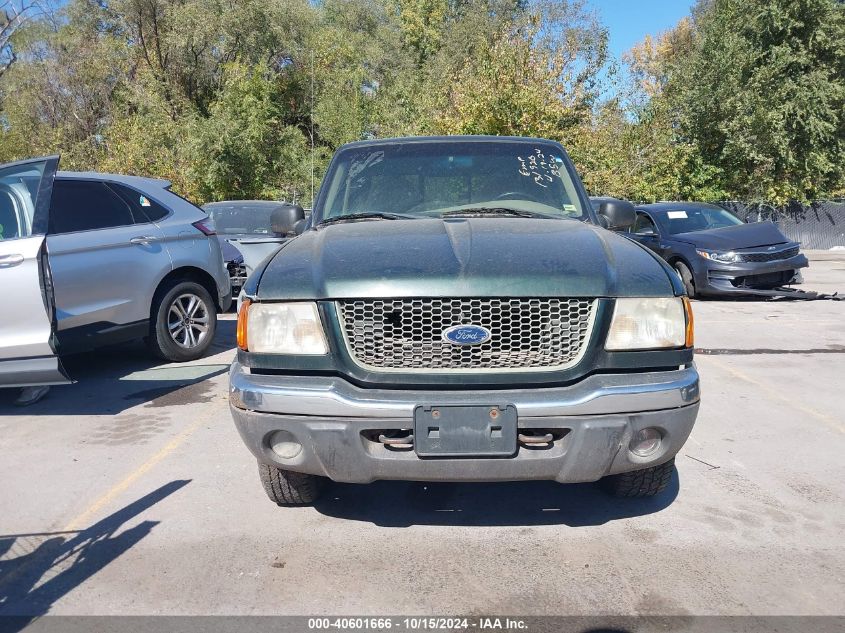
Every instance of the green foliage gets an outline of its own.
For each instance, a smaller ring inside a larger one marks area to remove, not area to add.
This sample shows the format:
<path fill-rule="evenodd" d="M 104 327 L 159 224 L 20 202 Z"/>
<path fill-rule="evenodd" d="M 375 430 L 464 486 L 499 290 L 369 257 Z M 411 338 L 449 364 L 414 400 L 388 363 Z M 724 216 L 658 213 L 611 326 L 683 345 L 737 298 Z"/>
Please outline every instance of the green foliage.
<path fill-rule="evenodd" d="M 208 117 L 194 117 L 190 127 L 189 152 L 194 158 L 190 168 L 192 180 L 198 184 L 198 196 L 202 199 L 221 199 L 232 197 L 244 199 L 279 198 L 291 199 L 303 195 L 302 184 L 307 176 L 308 155 L 304 136 L 295 126 L 284 125 L 284 103 L 280 100 L 276 82 L 256 68 L 233 63 L 225 68 L 225 79 L 218 97 L 211 105 Z"/>
<path fill-rule="evenodd" d="M 448 0 L 397 0 L 401 25 L 401 30 L 405 46 L 415 54 L 415 62 L 421 65 L 432 55 L 440 49 L 443 33 L 443 27 L 449 7 Z"/>
<path fill-rule="evenodd" d="M 0 161 L 60 151 L 64 168 L 109 170 L 168 178 L 178 190 L 199 202 L 230 198 L 286 198 L 311 203 L 312 175 L 317 185 L 332 152 L 341 144 L 362 138 L 423 134 L 469 134 L 536 135 L 563 141 L 591 192 L 642 200 L 739 198 L 777 202 L 845 193 L 845 4 L 831 0 L 700 0 L 691 15 L 666 33 L 647 38 L 626 56 L 628 83 L 619 83 L 607 58 L 607 33 L 583 0 L 248 0 L 227 3 L 213 0 L 70 0 L 58 14 L 21 23 L 7 44 L 14 61 L 0 76 Z"/>
<path fill-rule="evenodd" d="M 596 76 L 605 63 L 606 34 L 593 17 L 585 12 L 582 2 L 537 3 L 499 26 L 495 32 L 481 31 L 490 39 L 477 45 L 472 55 L 465 57 L 446 74 L 447 83 L 439 95 L 434 122 L 435 129 L 447 134 L 483 134 L 536 136 L 557 139 L 563 138 L 568 130 L 591 118 L 591 108 L 598 95 Z"/>
<path fill-rule="evenodd" d="M 701 22 L 695 54 L 677 76 L 677 101 L 682 108 L 681 122 L 687 135 L 698 140 L 703 162 L 720 168 L 726 189 L 743 198 L 783 202 L 791 198 L 811 199 L 842 186 L 845 157 L 845 5 L 828 0 L 718 0 Z"/>
<path fill-rule="evenodd" d="M 171 181 L 178 192 L 197 200 L 204 200 L 199 194 L 197 183 L 190 177 L 191 156 L 187 150 L 189 138 L 189 128 L 183 120 L 173 120 L 165 104 L 158 107 L 147 108 L 142 112 L 137 112 L 118 118 L 110 125 L 98 156 L 88 167 L 107 172 L 135 174 L 163 178 Z M 66 167 L 64 154 L 62 154 L 62 166 Z"/>
<path fill-rule="evenodd" d="M 15 35 L 18 59 L 4 75 L 0 84 L 4 130 L 0 147 L 0 155 L 4 159 L 18 158 L 61 150 L 64 155 L 64 165 L 73 168 L 91 166 L 95 160 L 103 129 L 128 68 L 128 60 L 125 49 L 120 43 L 93 30 L 90 23 L 74 21 L 55 31 L 47 21 L 31 22 Z"/>
<path fill-rule="evenodd" d="M 711 200 L 714 196 L 782 203 L 790 199 L 805 200 L 837 194 L 845 186 L 845 5 L 831 0 L 715 0 L 699 3 L 695 24 L 683 23 L 654 43 L 646 42 L 631 53 L 633 73 L 650 97 L 644 111 L 667 113 L 664 129 L 671 131 L 668 148 L 689 147 L 683 158 L 683 181 L 678 192 Z"/>

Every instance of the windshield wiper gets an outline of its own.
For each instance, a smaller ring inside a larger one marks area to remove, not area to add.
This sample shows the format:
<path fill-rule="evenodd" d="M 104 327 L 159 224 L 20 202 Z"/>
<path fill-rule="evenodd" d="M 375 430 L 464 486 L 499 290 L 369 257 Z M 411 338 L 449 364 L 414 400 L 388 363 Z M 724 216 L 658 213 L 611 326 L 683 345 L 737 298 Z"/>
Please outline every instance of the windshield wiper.
<path fill-rule="evenodd" d="M 525 211 L 502 207 L 472 207 L 468 208 L 456 209 L 442 213 L 440 217 L 472 216 L 493 215 L 501 215 L 517 217 L 551 219 L 558 219 L 553 216 L 534 212 Z"/>
<path fill-rule="evenodd" d="M 397 214 L 377 212 L 370 212 L 366 213 L 357 213 L 333 217 L 328 218 L 323 220 L 316 225 L 319 226 L 350 221 L 365 220 L 369 219 L 382 220 L 413 219 L 408 216 L 399 215 Z"/>

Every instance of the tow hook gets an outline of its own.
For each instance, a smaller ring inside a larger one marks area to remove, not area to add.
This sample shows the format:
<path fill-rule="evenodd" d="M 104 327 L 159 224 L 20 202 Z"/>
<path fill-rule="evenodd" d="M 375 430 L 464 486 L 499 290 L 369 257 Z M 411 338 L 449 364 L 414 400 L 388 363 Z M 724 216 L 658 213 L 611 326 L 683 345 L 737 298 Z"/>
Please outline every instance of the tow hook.
<path fill-rule="evenodd" d="M 398 436 L 388 436 L 384 434 L 380 434 L 378 437 L 378 441 L 384 445 L 394 448 L 401 448 L 406 449 L 413 448 L 414 440 L 413 433 L 408 432 L 408 435 Z"/>
<path fill-rule="evenodd" d="M 518 441 L 524 445 L 531 446 L 547 444 L 551 444 L 553 440 L 553 436 L 551 433 L 537 434 L 529 434 L 530 432 L 524 433 L 518 433 Z"/>

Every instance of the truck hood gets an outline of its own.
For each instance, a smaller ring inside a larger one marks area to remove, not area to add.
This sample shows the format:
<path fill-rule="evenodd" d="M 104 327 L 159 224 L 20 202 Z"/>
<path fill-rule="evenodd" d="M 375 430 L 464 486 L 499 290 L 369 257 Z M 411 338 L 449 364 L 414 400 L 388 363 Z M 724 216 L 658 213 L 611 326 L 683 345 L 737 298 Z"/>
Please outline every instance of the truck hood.
<path fill-rule="evenodd" d="M 609 231 L 574 220 L 552 220 L 505 217 L 365 221 L 330 225 L 306 232 L 285 244 L 260 273 L 256 295 L 259 300 L 306 300 L 393 297 L 562 297 L 670 296 L 675 294 L 669 272 L 646 249 Z"/>
<path fill-rule="evenodd" d="M 702 248 L 727 251 L 785 243 L 789 241 L 772 221 L 758 222 L 720 228 L 676 234 L 671 238 Z"/>

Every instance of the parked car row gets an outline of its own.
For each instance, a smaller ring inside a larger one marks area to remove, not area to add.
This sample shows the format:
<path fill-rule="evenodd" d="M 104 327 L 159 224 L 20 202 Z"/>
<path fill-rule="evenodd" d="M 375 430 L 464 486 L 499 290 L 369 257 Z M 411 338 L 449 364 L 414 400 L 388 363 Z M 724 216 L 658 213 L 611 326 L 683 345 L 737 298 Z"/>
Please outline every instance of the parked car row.
<path fill-rule="evenodd" d="M 142 338 L 159 358 L 179 362 L 199 358 L 205 353 L 215 335 L 218 311 L 225 311 L 231 303 L 231 285 L 210 219 L 202 210 L 170 191 L 168 181 L 98 173 L 57 172 L 59 158 L 55 156 L 0 165 L 0 283 L 4 296 L 0 332 L 0 386 L 48 385 L 69 382 L 58 355 L 81 351 L 104 345 Z"/>
<path fill-rule="evenodd" d="M 210 204 L 207 213 L 170 191 L 166 181 L 105 174 L 57 172 L 58 156 L 0 165 L 0 285 L 8 295 L 0 323 L 0 387 L 67 383 L 59 354 L 142 337 L 163 360 L 186 361 L 203 355 L 215 334 L 217 312 L 229 308 L 233 283 L 241 297 L 237 328 L 238 355 L 230 373 L 230 408 L 241 436 L 258 461 L 261 480 L 270 499 L 282 505 L 313 502 L 324 479 L 362 483 L 377 479 L 602 481 L 621 496 L 652 496 L 670 483 L 674 457 L 692 430 L 699 406 L 699 378 L 693 363 L 693 318 L 688 295 L 761 291 L 795 281 L 808 260 L 770 223 L 746 225 L 721 208 L 690 202 L 638 206 L 611 198 L 589 200 L 564 149 L 555 141 L 500 137 L 436 137 L 358 142 L 342 147 L 331 162 L 310 218 L 298 205 L 255 202 Z"/>
<path fill-rule="evenodd" d="M 800 252 L 800 244 L 790 240 L 770 221 L 746 224 L 730 212 L 715 205 L 695 202 L 662 202 L 636 206 L 634 223 L 623 230 L 624 235 L 655 252 L 675 268 L 682 280 L 688 297 L 731 295 L 772 295 L 780 287 L 802 282 L 801 269 L 809 266 L 807 258 Z M 595 209 L 612 198 L 596 197 L 590 199 Z"/>

